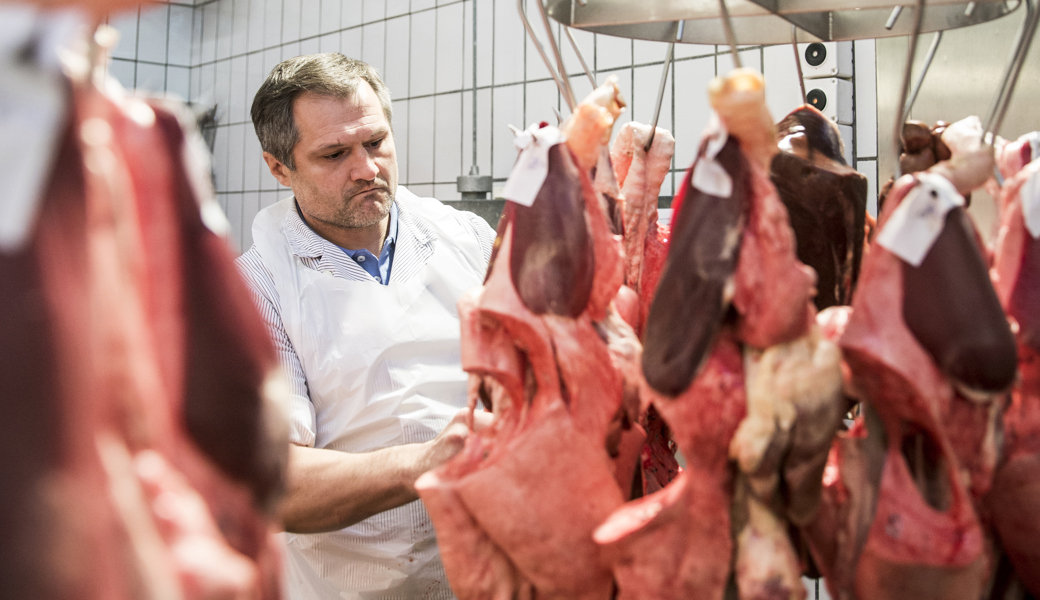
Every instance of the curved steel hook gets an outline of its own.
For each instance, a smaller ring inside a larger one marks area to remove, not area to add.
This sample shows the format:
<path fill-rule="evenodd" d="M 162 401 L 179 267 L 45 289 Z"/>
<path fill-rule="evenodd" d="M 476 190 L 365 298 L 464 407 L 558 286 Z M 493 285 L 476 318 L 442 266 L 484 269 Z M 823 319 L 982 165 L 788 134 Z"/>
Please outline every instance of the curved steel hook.
<path fill-rule="evenodd" d="M 901 85 L 899 100 L 896 107 L 905 107 L 909 88 L 914 57 L 922 24 L 925 0 L 917 0 L 914 12 L 914 20 L 908 44 L 907 60 Z M 904 115 L 900 109 L 895 123 L 893 145 L 896 164 L 894 171 L 896 179 L 902 174 L 898 159 L 902 149 L 902 132 L 904 121 Z"/>
<path fill-rule="evenodd" d="M 593 89 L 596 89 L 597 85 L 596 81 L 586 63 L 570 31 L 569 27 L 565 25 L 561 25 L 561 26 L 567 37 L 583 69 L 591 84 Z"/>
<path fill-rule="evenodd" d="M 685 20 L 679 20 L 677 26 L 675 40 L 671 42 L 664 63 L 653 120 L 651 126 L 649 137 L 644 145 L 644 152 L 649 152 L 655 137 L 656 130 L 663 102 L 664 93 L 666 88 L 666 84 L 674 54 L 675 43 L 683 38 Z"/>
<path fill-rule="evenodd" d="M 730 16 L 725 0 L 719 0 L 720 10 L 723 22 L 724 29 L 727 41 L 730 48 L 734 63 L 734 68 L 739 69 L 743 67 L 737 50 L 737 46 Z"/>
<path fill-rule="evenodd" d="M 1035 5 L 1036 0 L 1024 0 L 1026 5 L 1026 15 L 1016 38 L 1003 78 L 1002 83 L 986 121 L 983 138 L 985 143 L 987 134 L 991 134 L 988 144 L 992 145 L 1001 126 L 1022 67 L 1027 57 L 1037 25 L 1040 20 L 1040 14 Z"/>
<path fill-rule="evenodd" d="M 559 75 L 553 67 L 549 59 L 541 45 L 527 17 L 525 5 L 525 0 L 518 0 L 518 11 L 525 28 L 535 47 L 539 53 L 568 106 L 572 113 L 576 104 L 565 72 Z M 536 0 L 543 18 L 555 55 L 559 59 L 559 54 L 555 44 L 555 39 L 552 35 L 546 14 L 540 0 Z M 562 64 L 562 60 L 558 59 L 558 64 Z"/>
<path fill-rule="evenodd" d="M 919 93 L 924 80 L 936 53 L 938 47 L 942 39 L 943 31 L 939 30 L 936 34 L 929 48 L 920 72 L 911 92 L 909 97 L 903 107 L 902 114 L 902 119 L 905 120 L 909 115 L 911 109 Z"/>

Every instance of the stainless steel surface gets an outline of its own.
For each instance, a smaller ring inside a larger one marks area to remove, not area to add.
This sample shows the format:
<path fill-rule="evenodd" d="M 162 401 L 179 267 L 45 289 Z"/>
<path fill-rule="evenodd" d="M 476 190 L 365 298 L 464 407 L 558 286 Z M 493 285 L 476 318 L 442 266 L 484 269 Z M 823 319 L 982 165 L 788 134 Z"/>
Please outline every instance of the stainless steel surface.
<path fill-rule="evenodd" d="M 779 44 L 788 42 L 787 26 L 792 23 L 799 26 L 799 42 L 849 40 L 909 35 L 913 21 L 907 13 L 886 28 L 897 2 L 891 0 L 726 0 L 726 7 L 731 17 L 734 36 L 742 44 Z M 546 0 L 549 16 L 567 25 L 607 35 L 668 42 L 676 20 L 687 20 L 683 43 L 728 44 L 726 33 L 721 25 L 721 10 L 716 0 L 591 0 L 582 5 L 576 0 Z M 921 32 L 934 32 L 983 23 L 1011 13 L 1022 0 L 980 0 L 972 3 L 961 0 L 930 0 L 924 12 Z M 967 10 L 970 3 L 975 5 L 974 10 Z"/>

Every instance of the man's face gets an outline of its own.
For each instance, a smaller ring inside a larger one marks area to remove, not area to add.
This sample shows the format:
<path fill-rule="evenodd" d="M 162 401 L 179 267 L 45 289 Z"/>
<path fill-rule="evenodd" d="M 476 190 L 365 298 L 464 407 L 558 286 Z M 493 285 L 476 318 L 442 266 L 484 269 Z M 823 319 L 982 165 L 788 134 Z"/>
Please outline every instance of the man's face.
<path fill-rule="evenodd" d="M 264 156 L 276 177 L 284 185 L 291 187 L 306 219 L 320 234 L 345 229 L 367 228 L 377 225 L 387 216 L 396 191 L 398 176 L 395 147 L 391 130 L 375 93 L 367 82 L 360 81 L 352 98 L 340 98 L 304 92 L 294 102 L 294 118 L 300 137 L 294 149 L 296 169 L 292 172 L 266 152 Z"/>

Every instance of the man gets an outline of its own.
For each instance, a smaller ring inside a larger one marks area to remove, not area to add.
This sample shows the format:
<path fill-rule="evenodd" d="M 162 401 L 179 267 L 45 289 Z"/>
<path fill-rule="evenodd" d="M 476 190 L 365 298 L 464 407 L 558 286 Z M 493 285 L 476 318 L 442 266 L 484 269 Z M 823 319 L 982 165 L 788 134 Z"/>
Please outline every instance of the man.
<path fill-rule="evenodd" d="M 293 388 L 288 489 L 283 511 L 287 542 L 289 598 L 452 598 L 437 552 L 432 524 L 414 489 L 415 478 L 458 453 L 468 431 L 460 409 L 466 406 L 466 375 L 460 368 L 457 298 L 483 281 L 495 233 L 481 218 L 446 207 L 434 199 L 417 197 L 399 185 L 389 93 L 373 67 L 337 53 L 295 57 L 276 66 L 256 95 L 250 112 L 271 173 L 295 195 L 260 212 L 253 224 L 254 246 L 238 259 L 272 332 Z M 480 412 L 476 425 L 483 426 L 491 416 Z"/>

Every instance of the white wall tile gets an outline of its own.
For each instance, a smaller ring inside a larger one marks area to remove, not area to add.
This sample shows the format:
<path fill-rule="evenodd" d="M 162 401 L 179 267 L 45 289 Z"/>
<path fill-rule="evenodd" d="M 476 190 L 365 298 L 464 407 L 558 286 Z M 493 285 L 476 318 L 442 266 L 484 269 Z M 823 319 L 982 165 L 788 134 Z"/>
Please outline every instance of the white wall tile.
<path fill-rule="evenodd" d="M 411 11 L 414 15 L 414 13 L 432 8 L 437 4 L 436 0 L 411 0 Z"/>
<path fill-rule="evenodd" d="M 866 176 L 868 180 L 867 207 L 868 212 L 876 218 L 877 214 L 878 182 L 877 161 L 873 160 L 862 160 L 857 162 L 856 166 L 856 170 Z"/>
<path fill-rule="evenodd" d="M 168 95 L 182 101 L 187 101 L 190 97 L 190 67 L 166 66 L 166 91 Z"/>
<path fill-rule="evenodd" d="M 221 108 L 218 114 L 219 122 L 225 124 L 231 122 L 236 118 L 231 109 L 231 59 L 224 59 L 215 63 L 215 100 Z"/>
<path fill-rule="evenodd" d="M 316 37 L 312 37 L 301 40 L 300 44 L 300 55 L 306 55 L 315 54 L 320 52 L 320 40 Z"/>
<path fill-rule="evenodd" d="M 109 74 L 113 77 L 127 90 L 132 90 L 135 85 L 135 63 L 131 61 L 116 59 L 112 59 L 109 64 L 108 69 Z"/>
<path fill-rule="evenodd" d="M 203 5 L 202 12 L 203 16 L 202 31 L 202 43 L 200 57 L 200 61 L 204 63 L 214 61 L 216 56 L 216 46 L 218 22 L 218 15 L 219 7 L 217 3 Z"/>
<path fill-rule="evenodd" d="M 163 65 L 157 65 L 139 62 L 137 65 L 136 82 L 135 86 L 136 90 L 141 92 L 160 93 L 165 91 L 165 85 L 166 67 Z"/>
<path fill-rule="evenodd" d="M 231 40 L 231 55 L 237 55 L 244 54 L 249 51 L 249 36 L 251 5 L 250 0 L 231 0 L 233 7 L 232 37 Z"/>
<path fill-rule="evenodd" d="M 385 58 L 385 22 L 379 21 L 362 27 L 362 46 L 361 59 L 377 69 L 381 72 L 384 70 Z"/>
<path fill-rule="evenodd" d="M 790 44 L 766 47 L 763 51 L 764 57 L 764 70 L 766 101 L 774 121 L 777 122 L 793 110 L 803 104 L 794 53 Z"/>
<path fill-rule="evenodd" d="M 363 5 L 363 0 L 342 0 L 340 23 L 340 28 L 342 29 L 361 25 L 364 22 L 363 17 L 364 12 Z M 406 6 L 405 12 L 408 11 Z"/>
<path fill-rule="evenodd" d="M 492 97 L 491 88 L 478 90 L 477 95 L 477 164 L 482 175 L 492 175 L 492 150 L 493 138 L 497 136 L 492 126 Z M 512 134 L 507 130 L 500 135 L 505 135 L 511 138 Z M 472 156 L 468 153 L 467 158 Z"/>
<path fill-rule="evenodd" d="M 656 42 L 641 40 L 633 40 L 633 64 L 661 63 L 665 60 L 668 50 L 669 44 L 664 42 Z"/>
<path fill-rule="evenodd" d="M 576 102 L 580 102 L 593 90 L 591 82 L 583 72 L 582 74 L 573 74 L 569 77 L 571 88 L 575 97 Z M 562 113 L 567 113 L 567 108 L 566 102 L 561 99 L 559 108 Z M 604 81 L 608 75 L 604 74 L 599 78 L 598 82 Z M 627 103 L 631 100 L 627 94 L 623 94 L 625 102 Z M 554 119 L 553 124 L 556 124 Z"/>
<path fill-rule="evenodd" d="M 433 174 L 434 130 L 435 121 L 434 108 L 434 98 L 429 97 L 418 99 L 412 99 L 409 103 L 409 145 L 408 168 L 408 182 L 427 183 L 432 182 Z"/>
<path fill-rule="evenodd" d="M 461 130 L 459 123 L 462 113 L 462 93 L 452 93 L 435 96 L 435 110 L 436 120 L 434 130 L 434 180 L 438 182 L 452 182 L 460 175 L 468 171 L 468 166 L 464 169 L 462 165 L 462 149 Z"/>
<path fill-rule="evenodd" d="M 362 0 L 361 4 L 362 14 L 362 23 L 368 23 L 384 19 L 386 15 L 385 0 Z"/>
<path fill-rule="evenodd" d="M 136 58 L 137 47 L 138 15 L 138 9 L 135 8 L 127 11 L 123 11 L 114 15 L 110 19 L 109 24 L 119 32 L 119 40 L 112 52 L 112 58 L 123 58 L 132 60 Z"/>
<path fill-rule="evenodd" d="M 525 112 L 523 124 L 514 124 L 522 130 L 531 124 L 544 121 L 556 126 L 557 121 L 553 108 L 559 109 L 559 91 L 553 80 L 525 84 Z"/>
<path fill-rule="evenodd" d="M 334 31 L 340 30 L 341 8 L 341 0 L 322 0 L 321 4 L 319 32 L 324 33 L 328 33 Z"/>
<path fill-rule="evenodd" d="M 524 38 L 526 57 L 525 80 L 529 81 L 547 79 L 551 79 L 552 75 L 531 39 L 527 35 Z M 546 51 L 546 56 L 553 66 L 554 71 L 558 70 L 556 63 L 548 42 L 542 32 L 539 38 L 542 48 Z"/>
<path fill-rule="evenodd" d="M 409 96 L 409 74 L 410 44 L 409 25 L 410 17 L 406 16 L 386 20 L 386 63 L 383 78 L 393 97 L 405 98 Z"/>
<path fill-rule="evenodd" d="M 301 15 L 300 19 L 301 27 L 300 33 L 301 39 L 313 36 L 318 35 L 320 28 L 321 6 L 321 0 L 301 0 Z"/>
<path fill-rule="evenodd" d="M 656 104 L 663 65 L 653 65 L 634 68 L 633 95 L 629 111 L 632 115 L 632 119 L 640 123 L 651 124 Z M 666 84 L 658 126 L 671 131 L 672 127 L 672 104 L 671 100 L 672 92 L 672 73 L 670 73 Z"/>
<path fill-rule="evenodd" d="M 194 102 L 200 100 L 200 81 L 201 69 L 196 67 L 190 68 L 190 90 L 191 90 L 189 98 Z"/>
<path fill-rule="evenodd" d="M 295 42 L 287 43 L 282 45 L 281 60 L 286 60 L 300 55 L 300 42 Z"/>
<path fill-rule="evenodd" d="M 242 189 L 246 191 L 256 191 L 259 187 L 261 162 L 263 162 L 262 155 L 262 151 L 259 141 L 252 132 L 248 132 L 244 134 L 245 140 L 243 159 Z"/>
<path fill-rule="evenodd" d="M 263 44 L 265 48 L 280 44 L 283 37 L 283 5 L 282 0 L 267 0 L 263 4 L 258 0 L 254 0 L 254 4 L 258 7 L 263 7 L 264 13 L 264 39 Z"/>
<path fill-rule="evenodd" d="M 477 68 L 478 86 L 486 86 L 491 85 L 496 41 L 493 37 L 494 27 L 494 3 L 482 1 L 477 3 Z M 472 14 L 472 5 L 467 10 L 467 14 Z M 471 40 L 468 45 L 472 44 Z"/>
<path fill-rule="evenodd" d="M 407 187 L 411 192 L 420 197 L 433 197 L 433 185 L 424 184 L 422 185 L 408 185 Z"/>
<path fill-rule="evenodd" d="M 409 100 L 395 100 L 393 103 L 393 133 L 398 165 L 398 173 L 399 181 L 406 181 L 408 176 L 409 140 Z"/>
<path fill-rule="evenodd" d="M 233 41 L 234 19 L 234 4 L 232 0 L 219 0 L 217 3 L 219 7 L 218 9 L 216 51 L 216 59 L 218 60 L 229 57 L 232 53 Z"/>
<path fill-rule="evenodd" d="M 179 5 L 170 5 L 170 11 L 169 32 L 167 58 L 169 64 L 180 66 L 189 66 L 191 59 L 192 29 L 193 21 L 193 8 Z"/>
<path fill-rule="evenodd" d="M 169 8 L 167 4 L 156 8 L 148 8 L 142 9 L 139 24 L 139 30 L 137 50 L 137 60 L 161 63 L 166 63 L 166 54 Z"/>
<path fill-rule="evenodd" d="M 266 4 L 265 0 L 251 0 L 249 3 L 247 33 L 247 51 L 252 52 L 259 51 L 265 47 L 265 37 L 267 32 L 266 23 Z"/>
<path fill-rule="evenodd" d="M 213 152 L 213 168 L 215 176 L 215 189 L 224 191 L 228 189 L 227 181 L 229 171 L 228 166 L 229 130 L 229 126 L 217 126 L 215 134 Z"/>
<path fill-rule="evenodd" d="M 662 183 L 661 187 L 659 191 L 659 196 L 663 196 L 674 197 L 674 191 L 673 184 L 674 180 L 678 178 L 675 174 L 669 173 L 664 179 Z"/>
<path fill-rule="evenodd" d="M 201 57 L 203 44 L 204 22 L 204 11 L 196 8 L 193 14 L 192 39 L 191 50 L 191 65 L 196 67 L 201 61 Z"/>
<path fill-rule="evenodd" d="M 516 3 L 511 0 L 495 0 L 494 7 L 494 23 L 492 40 L 494 44 L 493 57 L 493 77 L 495 85 L 522 81 L 524 77 L 524 55 L 526 34 L 517 12 Z M 488 5 L 486 3 L 477 8 L 478 10 Z M 480 35 L 482 31 L 478 33 L 478 45 Z M 541 60 L 534 56 L 535 60 Z"/>
<path fill-rule="evenodd" d="M 436 91 L 441 92 L 459 90 L 463 87 L 463 42 L 465 37 L 463 32 L 464 16 L 462 3 L 456 3 L 448 6 L 439 7 L 435 10 L 436 16 Z"/>
<path fill-rule="evenodd" d="M 229 122 L 235 123 L 249 120 L 247 101 L 247 96 L 251 96 L 254 90 L 247 90 L 248 68 L 248 56 L 238 56 L 231 60 L 229 95 L 228 102 Z"/>
<path fill-rule="evenodd" d="M 862 40 L 854 42 L 855 80 L 855 88 L 854 92 L 856 112 L 855 117 L 857 132 L 857 156 L 876 156 L 878 152 L 877 145 L 877 106 L 876 53 L 874 40 Z"/>
<path fill-rule="evenodd" d="M 301 13 L 301 0 L 282 0 L 282 6 L 281 17 L 282 21 L 281 36 L 282 43 L 290 42 L 294 42 L 300 39 Z"/>
<path fill-rule="evenodd" d="M 360 26 L 355 28 L 345 30 L 340 33 L 340 43 L 341 51 L 345 56 L 356 59 L 361 57 L 362 30 Z"/>
<path fill-rule="evenodd" d="M 337 52 L 341 51 L 340 40 L 340 32 L 335 32 L 322 35 L 319 39 L 319 44 L 320 52 L 324 53 Z"/>
<path fill-rule="evenodd" d="M 227 204 L 226 209 L 226 215 L 230 224 L 230 235 L 229 244 L 231 245 L 233 254 L 237 256 L 243 251 L 249 248 L 243 249 L 241 244 L 242 238 L 242 224 L 241 222 L 243 198 L 244 194 L 227 194 L 226 197 Z"/>
<path fill-rule="evenodd" d="M 264 57 L 262 53 L 254 53 L 246 56 L 246 97 L 245 108 L 249 112 L 254 96 L 270 71 L 264 63 Z"/>
<path fill-rule="evenodd" d="M 524 129 L 523 105 L 524 97 L 522 84 L 502 87 L 494 88 L 492 92 L 493 102 L 493 165 L 494 171 L 492 175 L 496 178 L 504 178 L 508 176 L 516 157 L 516 150 L 512 140 L 513 136 L 507 126 L 512 125 Z"/>
<path fill-rule="evenodd" d="M 461 121 L 459 125 L 461 132 L 460 138 L 461 148 L 461 158 L 463 170 L 463 174 L 468 174 L 470 166 L 474 164 L 473 157 L 473 93 L 469 91 L 464 91 L 461 96 Z"/>
<path fill-rule="evenodd" d="M 451 201 L 460 199 L 461 195 L 458 191 L 456 182 L 451 184 L 434 184 L 432 193 L 434 198 L 443 201 Z"/>
<path fill-rule="evenodd" d="M 436 66 L 435 46 L 436 40 L 436 12 L 431 10 L 418 13 L 413 13 L 411 17 L 411 29 L 410 52 L 411 59 L 409 96 L 416 96 L 430 94 L 435 92 Z"/>
<path fill-rule="evenodd" d="M 246 141 L 245 135 L 254 135 L 251 125 L 239 124 L 229 125 L 228 138 L 227 175 L 225 179 L 225 191 L 241 191 L 243 187 L 244 154 Z"/>
<path fill-rule="evenodd" d="M 385 0 L 386 10 L 386 17 L 389 18 L 409 13 L 410 7 L 410 0 Z"/>
<path fill-rule="evenodd" d="M 602 71 L 625 66 L 630 66 L 632 62 L 632 40 L 606 35 L 596 34 L 596 63 L 594 68 L 598 71 Z"/>
<path fill-rule="evenodd" d="M 675 124 L 673 134 L 676 139 L 675 164 L 676 168 L 685 170 L 693 163 L 703 130 L 709 121 L 712 112 L 707 95 L 707 86 L 715 74 L 715 58 L 711 56 L 677 62 L 675 66 Z"/>
<path fill-rule="evenodd" d="M 761 72 L 762 68 L 761 59 L 761 51 L 757 48 L 748 50 L 739 50 L 743 68 L 749 68 Z M 728 51 L 717 55 L 717 71 L 718 75 L 725 75 L 732 71 L 734 66 L 732 56 Z"/>
<path fill-rule="evenodd" d="M 245 251 L 252 247 L 253 243 L 252 232 L 252 223 L 260 209 L 261 205 L 266 203 L 266 199 L 276 192 L 263 192 L 243 199 L 242 205 L 241 226 L 241 248 Z"/>
<path fill-rule="evenodd" d="M 589 32 L 577 29 L 571 29 L 570 32 L 584 60 L 590 71 L 594 68 L 595 44 L 595 35 Z M 584 74 L 584 70 L 570 43 L 561 26 L 561 34 L 560 43 L 563 48 L 562 54 L 565 66 L 569 75 Z"/>
<path fill-rule="evenodd" d="M 690 44 L 684 43 L 677 43 L 675 50 L 674 58 L 677 59 L 710 55 L 715 54 L 715 46 L 713 45 Z"/>

